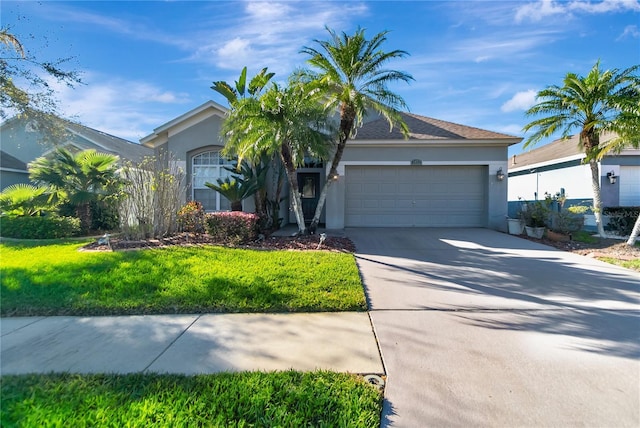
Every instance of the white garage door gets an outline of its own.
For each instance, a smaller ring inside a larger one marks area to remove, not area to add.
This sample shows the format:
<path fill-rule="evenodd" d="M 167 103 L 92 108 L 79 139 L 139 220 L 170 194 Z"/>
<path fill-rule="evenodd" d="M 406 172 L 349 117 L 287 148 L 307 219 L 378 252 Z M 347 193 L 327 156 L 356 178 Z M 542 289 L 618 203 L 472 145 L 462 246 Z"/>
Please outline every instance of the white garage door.
<path fill-rule="evenodd" d="M 485 227 L 487 223 L 486 187 L 488 177 L 486 167 L 482 166 L 346 166 L 346 200 L 345 225 L 354 227 Z"/>
<path fill-rule="evenodd" d="M 640 206 L 640 167 L 636 166 L 620 166 L 620 206 Z"/>

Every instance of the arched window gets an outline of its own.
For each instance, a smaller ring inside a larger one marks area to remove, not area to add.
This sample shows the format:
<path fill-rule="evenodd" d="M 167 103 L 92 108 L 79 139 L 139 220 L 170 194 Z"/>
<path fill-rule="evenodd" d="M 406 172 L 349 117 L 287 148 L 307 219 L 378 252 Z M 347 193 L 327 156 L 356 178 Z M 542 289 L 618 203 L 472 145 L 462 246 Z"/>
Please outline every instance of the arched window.
<path fill-rule="evenodd" d="M 206 182 L 216 183 L 217 178 L 223 178 L 232 174 L 223 167 L 234 163 L 223 156 L 217 151 L 209 151 L 198 154 L 192 158 L 192 198 L 202 203 L 205 210 L 210 211 L 215 211 L 230 210 L 230 204 L 228 200 L 217 192 L 205 186 Z"/>

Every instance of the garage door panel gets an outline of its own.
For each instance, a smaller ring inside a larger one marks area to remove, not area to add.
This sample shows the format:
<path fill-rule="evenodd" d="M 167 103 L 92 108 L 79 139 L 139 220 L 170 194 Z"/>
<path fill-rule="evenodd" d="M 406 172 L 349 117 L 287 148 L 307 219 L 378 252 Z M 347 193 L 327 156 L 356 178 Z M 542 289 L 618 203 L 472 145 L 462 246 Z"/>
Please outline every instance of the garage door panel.
<path fill-rule="evenodd" d="M 476 227 L 486 226 L 487 211 L 486 200 L 487 170 L 482 166 L 375 166 L 346 166 L 346 203 L 345 222 L 346 226 L 451 227 L 461 226 Z"/>

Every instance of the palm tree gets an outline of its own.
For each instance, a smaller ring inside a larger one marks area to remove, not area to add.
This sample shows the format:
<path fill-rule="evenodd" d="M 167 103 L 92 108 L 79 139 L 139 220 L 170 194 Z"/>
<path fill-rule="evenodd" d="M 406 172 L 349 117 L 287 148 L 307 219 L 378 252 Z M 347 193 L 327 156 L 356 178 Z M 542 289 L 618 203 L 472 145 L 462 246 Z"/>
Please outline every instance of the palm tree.
<path fill-rule="evenodd" d="M 240 163 L 244 159 L 255 159 L 262 155 L 279 155 L 284 167 L 290 188 L 292 204 L 300 234 L 307 234 L 297 182 L 296 168 L 304 164 L 304 155 L 310 155 L 325 160 L 331 146 L 327 135 L 321 131 L 325 128 L 326 112 L 316 97 L 299 83 L 292 80 L 287 87 L 281 87 L 274 83 L 260 98 L 249 97 L 234 103 L 222 127 L 222 135 L 227 141 L 224 150 L 225 154 L 237 156 Z"/>
<path fill-rule="evenodd" d="M 30 184 L 19 183 L 6 187 L 0 194 L 0 211 L 4 214 L 11 216 L 38 216 L 45 212 L 52 211 L 56 208 L 58 202 L 51 200 L 48 187 L 37 187 Z"/>
<path fill-rule="evenodd" d="M 63 148 L 58 148 L 51 155 L 38 158 L 28 165 L 31 180 L 38 184 L 51 186 L 57 192 L 60 199 L 68 201 L 76 207 L 76 213 L 81 222 L 83 231 L 88 231 L 91 224 L 91 212 L 90 203 L 115 192 L 121 183 L 117 173 L 119 156 L 98 152 L 92 149 L 81 151 L 74 154 Z"/>
<path fill-rule="evenodd" d="M 562 86 L 552 85 L 538 92 L 537 97 L 538 103 L 527 110 L 526 116 L 544 116 L 525 125 L 524 131 L 535 130 L 525 141 L 525 148 L 553 135 L 558 131 L 562 133 L 562 138 L 569 138 L 576 129 L 579 131 L 579 144 L 585 155 L 584 162 L 588 162 L 590 166 L 594 199 L 594 210 L 599 236 L 605 236 L 602 220 L 602 208 L 598 162 L 607 152 L 619 150 L 626 146 L 639 147 L 638 131 L 640 127 L 640 77 L 635 74 L 640 66 L 634 66 L 621 71 L 617 69 L 601 71 L 599 60 L 585 77 L 572 73 L 567 73 Z M 601 144 L 600 137 L 605 132 L 612 132 L 617 136 L 605 144 Z"/>
<path fill-rule="evenodd" d="M 298 72 L 299 79 L 307 82 L 314 81 L 318 83 L 323 93 L 325 106 L 332 111 L 339 112 L 339 126 L 337 130 L 336 147 L 326 181 L 320 194 L 317 208 L 310 226 L 311 231 L 316 229 L 325 202 L 328 189 L 334 179 L 338 176 L 337 169 L 348 139 L 353 137 L 356 130 L 361 125 L 369 110 L 378 112 L 389 122 L 390 127 L 399 126 L 404 135 L 408 136 L 408 129 L 397 110 L 408 108 L 403 98 L 388 89 L 388 85 L 400 81 L 408 82 L 414 79 L 408 74 L 403 72 L 385 68 L 390 61 L 409 55 L 406 51 L 400 50 L 384 51 L 381 47 L 386 40 L 387 31 L 379 33 L 369 40 L 365 36 L 365 29 L 359 29 L 351 36 L 343 32 L 340 36 L 327 27 L 330 36 L 330 40 L 314 40 L 318 47 L 304 47 L 301 52 L 310 56 L 307 62 L 313 69 Z"/>
<path fill-rule="evenodd" d="M 227 100 L 231 108 L 241 100 L 248 98 L 256 99 L 275 74 L 268 72 L 266 67 L 262 69 L 259 73 L 252 77 L 247 86 L 247 67 L 245 66 L 242 70 L 238 79 L 233 86 L 224 81 L 215 81 L 211 87 L 215 91 L 224 96 Z M 256 212 L 261 219 L 268 217 L 267 212 L 267 208 L 266 187 L 263 185 L 253 193 L 255 202 Z M 256 177 L 260 175 L 262 170 L 266 170 L 268 164 L 262 155 L 252 159 L 246 159 L 250 166 L 251 174 Z M 237 167 L 240 167 L 240 162 Z"/>
<path fill-rule="evenodd" d="M 228 199 L 231 205 L 231 211 L 242 211 L 242 201 L 266 186 L 265 184 L 267 169 L 258 164 L 258 172 L 254 167 L 243 161 L 237 166 L 225 167 L 225 169 L 235 174 L 231 177 L 217 178 L 217 184 L 206 182 L 206 186 L 218 192 L 223 196 Z"/>

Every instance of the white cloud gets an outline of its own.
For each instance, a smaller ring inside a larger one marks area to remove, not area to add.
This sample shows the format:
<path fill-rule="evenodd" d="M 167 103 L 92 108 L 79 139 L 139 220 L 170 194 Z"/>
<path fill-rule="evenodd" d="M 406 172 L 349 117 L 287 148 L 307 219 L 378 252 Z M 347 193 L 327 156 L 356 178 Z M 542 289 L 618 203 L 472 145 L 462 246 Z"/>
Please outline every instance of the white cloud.
<path fill-rule="evenodd" d="M 501 106 L 501 112 L 510 112 L 520 110 L 526 110 L 535 104 L 537 91 L 531 89 L 526 91 L 518 92 L 510 99 Z"/>
<path fill-rule="evenodd" d="M 249 40 L 240 38 L 239 37 L 228 41 L 219 48 L 215 53 L 217 55 L 219 66 L 229 69 L 240 69 L 247 64 L 251 58 L 255 56 L 255 53 L 252 48 Z"/>
<path fill-rule="evenodd" d="M 138 81 L 128 81 L 118 78 L 106 78 L 99 74 L 87 73 L 83 75 L 84 84 L 71 89 L 54 81 L 48 82 L 56 91 L 59 102 L 59 109 L 64 116 L 73 118 L 85 125 L 122 138 L 137 141 L 155 127 L 169 119 L 166 115 L 167 105 L 177 104 L 181 105 L 190 101 L 186 94 L 168 91 L 146 82 Z"/>
<path fill-rule="evenodd" d="M 498 133 L 499 132 L 510 135 L 517 136 L 522 136 L 523 134 L 522 125 L 514 124 L 508 124 L 506 125 L 500 125 L 493 128 L 491 129 L 495 129 Z"/>
<path fill-rule="evenodd" d="M 553 0 L 540 0 L 531 2 L 517 8 L 515 18 L 516 22 L 527 20 L 538 22 L 545 18 L 556 15 L 568 15 L 574 12 L 580 12 L 592 14 L 610 13 L 632 11 L 640 11 L 640 4 L 639 0 L 614 0 L 592 1 L 576 0 L 569 2 L 565 2 Z"/>
<path fill-rule="evenodd" d="M 367 13 L 368 9 L 364 4 L 356 3 L 316 2 L 254 2 L 248 1 L 243 3 L 242 15 L 226 19 L 223 26 L 214 21 L 206 24 L 209 29 L 196 36 L 197 47 L 189 60 L 207 63 L 224 69 L 237 70 L 246 65 L 253 64 L 258 68 L 267 67 L 278 74 L 291 72 L 295 64 L 300 62 L 299 50 L 312 39 L 326 37 L 324 27 L 328 25 L 335 29 L 344 28 L 353 20 Z"/>
<path fill-rule="evenodd" d="M 618 41 L 628 37 L 633 38 L 640 38 L 640 31 L 636 25 L 630 25 L 626 26 L 623 32 L 616 40 Z"/>

